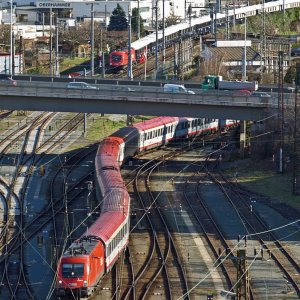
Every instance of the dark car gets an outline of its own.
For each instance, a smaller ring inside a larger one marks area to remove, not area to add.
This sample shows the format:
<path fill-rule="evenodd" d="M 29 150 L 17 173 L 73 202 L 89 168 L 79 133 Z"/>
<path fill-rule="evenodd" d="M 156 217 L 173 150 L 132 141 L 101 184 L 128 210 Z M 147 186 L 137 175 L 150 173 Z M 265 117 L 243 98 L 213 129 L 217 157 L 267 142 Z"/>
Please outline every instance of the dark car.
<path fill-rule="evenodd" d="M 254 92 L 253 91 L 252 96 L 259 97 L 265 97 L 270 98 L 271 96 L 271 95 L 265 92 Z"/>
<path fill-rule="evenodd" d="M 13 80 L 11 75 L 7 74 L 0 74 L 0 85 L 7 86 L 16 86 L 17 84 L 18 83 L 14 80 Z"/>
<path fill-rule="evenodd" d="M 291 56 L 300 56 L 300 48 L 294 48 L 292 49 L 291 50 Z"/>

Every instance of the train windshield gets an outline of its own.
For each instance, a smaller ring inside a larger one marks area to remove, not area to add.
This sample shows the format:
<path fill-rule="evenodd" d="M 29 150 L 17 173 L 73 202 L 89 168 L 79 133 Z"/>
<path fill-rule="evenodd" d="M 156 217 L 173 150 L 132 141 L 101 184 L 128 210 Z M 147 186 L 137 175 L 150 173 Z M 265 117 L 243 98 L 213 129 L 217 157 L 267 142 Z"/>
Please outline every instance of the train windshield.
<path fill-rule="evenodd" d="M 82 277 L 84 274 L 84 265 L 83 263 L 69 264 L 66 263 L 62 265 L 62 276 L 65 278 L 73 278 Z"/>
<path fill-rule="evenodd" d="M 121 55 L 116 54 L 112 54 L 112 58 L 111 56 L 112 60 L 112 61 L 117 62 L 121 60 Z"/>

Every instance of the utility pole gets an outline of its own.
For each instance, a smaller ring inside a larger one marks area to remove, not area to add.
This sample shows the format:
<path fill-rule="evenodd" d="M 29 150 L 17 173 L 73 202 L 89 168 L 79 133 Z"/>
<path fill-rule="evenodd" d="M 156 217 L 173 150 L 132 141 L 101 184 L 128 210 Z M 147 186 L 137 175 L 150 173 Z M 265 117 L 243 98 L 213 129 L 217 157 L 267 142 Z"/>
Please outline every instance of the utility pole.
<path fill-rule="evenodd" d="M 94 76 L 94 3 L 91 3 L 91 26 L 90 41 L 91 53 L 90 64 L 91 72 L 91 76 Z"/>
<path fill-rule="evenodd" d="M 139 1 L 141 0 L 138 0 L 138 11 L 137 18 L 138 16 L 137 24 L 137 28 L 138 26 L 137 31 L 137 39 L 140 39 L 140 3 Z"/>
<path fill-rule="evenodd" d="M 162 72 L 164 75 L 165 67 L 165 0 L 163 0 L 163 17 L 162 15 L 163 21 L 163 44 L 162 48 L 163 46 L 162 52 L 163 50 L 162 55 Z"/>
<path fill-rule="evenodd" d="M 300 108 L 298 102 L 298 91 L 300 83 L 300 65 L 299 62 L 296 66 L 295 90 L 295 94 L 294 115 L 294 142 L 293 169 L 293 192 L 292 190 L 293 195 L 300 195 L 300 130 L 299 126 L 300 116 Z"/>
<path fill-rule="evenodd" d="M 13 70 L 12 57 L 13 59 L 13 0 L 10 0 L 10 54 L 9 67 L 9 71 L 10 75 L 13 75 L 14 71 Z"/>
<path fill-rule="evenodd" d="M 156 0 L 155 11 L 155 16 L 156 24 L 155 22 L 156 38 L 155 55 L 155 64 L 156 76 L 157 78 L 158 68 L 158 0 Z"/>
<path fill-rule="evenodd" d="M 211 27 L 211 34 L 215 35 L 215 14 L 214 10 L 215 12 L 214 6 L 210 5 L 210 11 Z"/>
<path fill-rule="evenodd" d="M 100 32 L 100 46 L 101 60 L 101 64 L 102 70 L 101 68 L 102 78 L 105 78 L 105 52 L 103 50 L 103 32 L 101 27 Z"/>
<path fill-rule="evenodd" d="M 132 65 L 131 48 L 131 15 L 130 8 L 128 8 L 128 79 L 132 80 L 133 79 L 132 70 Z"/>
<path fill-rule="evenodd" d="M 283 133 L 284 127 L 284 107 L 283 86 L 283 51 L 279 51 L 278 54 L 278 73 L 279 78 L 278 83 L 278 114 L 279 118 L 280 136 L 279 160 L 279 172 L 282 173 L 284 172 L 284 149 L 283 151 L 284 143 L 284 131 Z"/>
<path fill-rule="evenodd" d="M 55 76 L 58 77 L 60 76 L 59 67 L 59 51 L 58 40 L 59 28 L 59 24 L 58 13 L 57 11 L 56 22 L 56 28 L 55 26 L 56 31 L 55 35 L 56 35 L 55 54 Z"/>
<path fill-rule="evenodd" d="M 12 63 L 12 71 L 11 75 L 15 75 L 15 35 L 13 30 L 12 35 L 12 55 L 11 59 Z"/>
<path fill-rule="evenodd" d="M 52 47 L 53 49 L 52 40 L 52 7 L 50 7 L 50 75 L 52 78 L 53 74 L 53 67 L 52 58 L 53 60 L 52 55 Z"/>
<path fill-rule="evenodd" d="M 261 73 L 261 81 L 263 81 L 263 74 L 265 70 L 266 66 L 266 36 L 265 17 L 265 13 L 266 15 L 265 8 L 265 0 L 262 0 L 261 11 L 261 34 L 260 45 L 261 65 L 260 71 Z"/>
<path fill-rule="evenodd" d="M 243 65 L 242 80 L 245 81 L 247 80 L 247 17 L 245 13 L 244 15 L 244 27 L 245 25 L 244 32 L 244 44 L 243 61 Z"/>
<path fill-rule="evenodd" d="M 229 5 L 228 0 L 226 0 L 225 11 L 226 26 L 226 30 L 225 37 L 226 35 L 226 40 L 229 40 L 230 36 L 230 25 L 229 10 Z"/>

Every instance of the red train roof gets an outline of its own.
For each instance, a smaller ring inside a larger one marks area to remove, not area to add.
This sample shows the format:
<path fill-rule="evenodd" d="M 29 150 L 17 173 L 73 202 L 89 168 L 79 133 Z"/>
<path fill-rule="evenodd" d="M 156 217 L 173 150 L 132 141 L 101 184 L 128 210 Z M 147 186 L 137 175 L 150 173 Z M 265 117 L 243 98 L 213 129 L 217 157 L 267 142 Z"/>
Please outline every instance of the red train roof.
<path fill-rule="evenodd" d="M 114 211 L 119 211 L 127 215 L 129 211 L 129 206 L 130 200 L 128 192 L 125 187 L 120 187 L 118 188 L 114 188 L 109 191 L 105 196 L 102 203 L 101 213 L 105 212 Z"/>
<path fill-rule="evenodd" d="M 118 228 L 124 221 L 125 220 L 127 215 L 123 214 L 124 213 L 117 211 L 119 212 L 105 212 L 101 214 L 101 215 L 89 229 L 85 232 L 84 236 L 96 236 L 102 239 L 105 243 L 111 238 Z"/>
<path fill-rule="evenodd" d="M 164 125 L 176 122 L 180 119 L 177 117 L 160 117 L 137 123 L 132 126 L 136 128 L 140 131 L 144 131 L 149 129 L 158 127 Z"/>

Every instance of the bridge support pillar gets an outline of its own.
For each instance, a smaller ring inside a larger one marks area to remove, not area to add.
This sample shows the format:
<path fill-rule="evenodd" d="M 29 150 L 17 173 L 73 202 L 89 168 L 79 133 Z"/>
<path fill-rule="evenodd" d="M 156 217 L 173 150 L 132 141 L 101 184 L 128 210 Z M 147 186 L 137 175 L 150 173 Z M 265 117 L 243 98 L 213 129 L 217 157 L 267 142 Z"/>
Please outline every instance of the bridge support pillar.
<path fill-rule="evenodd" d="M 247 133 L 247 121 L 241 121 L 240 130 L 240 153 L 241 157 L 244 157 L 245 155 L 245 150 L 247 146 L 247 139 L 246 141 Z"/>

